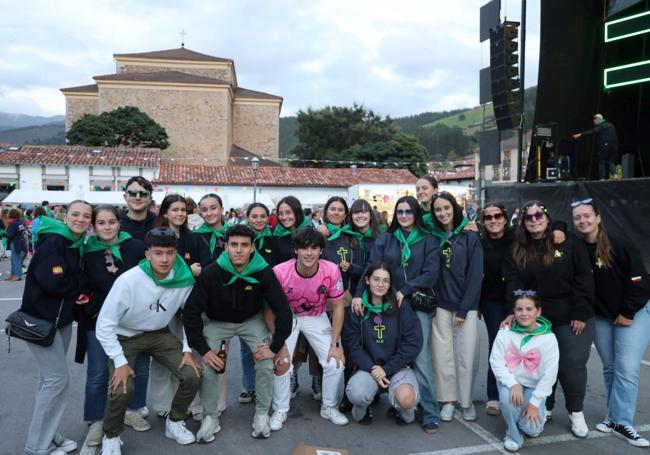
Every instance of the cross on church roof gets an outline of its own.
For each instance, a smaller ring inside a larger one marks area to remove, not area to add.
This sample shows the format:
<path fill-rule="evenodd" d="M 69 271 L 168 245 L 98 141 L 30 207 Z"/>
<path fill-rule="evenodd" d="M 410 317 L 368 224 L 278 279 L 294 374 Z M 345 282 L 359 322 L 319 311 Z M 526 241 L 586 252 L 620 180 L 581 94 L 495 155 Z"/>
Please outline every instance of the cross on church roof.
<path fill-rule="evenodd" d="M 183 29 L 180 33 L 180 34 L 182 38 L 181 47 L 184 48 L 185 41 L 185 37 L 187 34 Z"/>

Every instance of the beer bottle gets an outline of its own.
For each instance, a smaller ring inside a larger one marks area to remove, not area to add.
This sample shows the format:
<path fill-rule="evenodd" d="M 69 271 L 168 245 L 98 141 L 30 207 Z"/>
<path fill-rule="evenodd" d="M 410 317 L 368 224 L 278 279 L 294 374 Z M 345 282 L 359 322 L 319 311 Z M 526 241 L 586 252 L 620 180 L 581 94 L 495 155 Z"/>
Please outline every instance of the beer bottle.
<path fill-rule="evenodd" d="M 223 369 L 219 371 L 216 371 L 217 374 L 222 374 L 225 372 L 226 368 L 227 355 L 226 348 L 226 341 L 222 339 L 220 349 L 217 354 L 218 357 L 223 361 L 224 365 Z"/>

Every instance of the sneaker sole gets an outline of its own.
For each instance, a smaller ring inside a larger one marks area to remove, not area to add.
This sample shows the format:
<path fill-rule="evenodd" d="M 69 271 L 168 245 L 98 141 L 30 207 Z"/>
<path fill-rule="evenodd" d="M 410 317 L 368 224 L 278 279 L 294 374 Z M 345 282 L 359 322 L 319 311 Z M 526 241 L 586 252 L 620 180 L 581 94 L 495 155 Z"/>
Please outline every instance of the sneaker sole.
<path fill-rule="evenodd" d="M 445 422 L 451 422 L 453 419 L 453 415 L 448 417 L 446 416 L 441 416 L 440 419 Z"/>
<path fill-rule="evenodd" d="M 650 446 L 650 442 L 649 444 L 640 444 L 635 441 L 630 439 L 623 435 L 615 431 L 612 431 L 613 434 L 618 437 L 624 440 L 629 444 L 636 447 L 646 447 Z"/>
<path fill-rule="evenodd" d="M 344 421 L 346 422 L 341 421 L 340 423 L 335 422 L 334 420 L 326 416 L 322 413 L 320 414 L 322 418 L 329 421 L 338 426 L 344 426 L 348 424 L 349 424 L 349 420 Z"/>
<path fill-rule="evenodd" d="M 216 430 L 210 435 L 203 436 L 199 437 L 197 433 L 196 440 L 196 442 L 200 444 L 205 443 L 209 443 L 213 442 L 216 438 L 216 434 L 220 432 L 221 428 L 219 425 Z"/>
<path fill-rule="evenodd" d="M 188 440 L 187 442 L 178 440 L 167 432 L 166 430 L 165 432 L 165 436 L 170 439 L 174 440 L 176 442 L 180 445 L 188 445 L 194 443 L 196 440 L 195 436 L 194 438 L 193 436 L 192 440 Z"/>
<path fill-rule="evenodd" d="M 577 434 L 573 429 L 574 428 L 571 428 L 571 432 L 576 438 L 583 439 L 587 438 L 588 434 L 588 431 L 587 434 L 581 435 Z"/>
<path fill-rule="evenodd" d="M 151 430 L 151 425 L 144 426 L 140 427 L 135 426 L 125 421 L 124 424 L 135 431 L 140 432 L 145 432 Z"/>
<path fill-rule="evenodd" d="M 613 432 L 613 429 L 605 425 L 601 424 L 597 424 L 595 427 L 597 431 L 608 434 Z"/>
<path fill-rule="evenodd" d="M 499 416 L 501 413 L 500 409 L 496 408 L 487 408 L 486 410 L 486 414 L 492 416 Z"/>

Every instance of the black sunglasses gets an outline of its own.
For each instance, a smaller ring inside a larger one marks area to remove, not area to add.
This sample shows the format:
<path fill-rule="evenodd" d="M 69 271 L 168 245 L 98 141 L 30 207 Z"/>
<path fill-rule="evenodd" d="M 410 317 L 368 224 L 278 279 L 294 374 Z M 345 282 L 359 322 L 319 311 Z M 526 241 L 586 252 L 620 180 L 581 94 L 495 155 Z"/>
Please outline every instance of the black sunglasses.
<path fill-rule="evenodd" d="M 127 190 L 128 197 L 129 196 L 134 198 L 140 196 L 138 197 L 144 198 L 148 197 L 152 194 L 148 191 L 144 190 L 138 190 L 134 191 L 132 190 Z"/>

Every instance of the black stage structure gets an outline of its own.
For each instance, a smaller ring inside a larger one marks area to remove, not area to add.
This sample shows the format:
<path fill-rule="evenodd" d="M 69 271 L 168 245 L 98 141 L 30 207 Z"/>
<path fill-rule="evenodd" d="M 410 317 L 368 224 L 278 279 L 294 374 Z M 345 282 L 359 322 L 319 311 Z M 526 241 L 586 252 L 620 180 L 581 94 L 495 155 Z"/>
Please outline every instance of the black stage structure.
<path fill-rule="evenodd" d="M 571 218 L 571 202 L 592 198 L 602 217 L 604 225 L 608 233 L 625 237 L 631 240 L 640 250 L 647 269 L 650 270 L 650 178 L 631 179 L 600 181 L 575 181 L 526 184 L 527 183 L 507 185 L 490 184 L 485 187 L 485 194 L 487 202 L 500 202 L 507 208 L 509 216 L 530 200 L 539 200 L 546 205 L 553 220 L 561 220 L 567 222 L 572 231 L 573 225 Z"/>
<path fill-rule="evenodd" d="M 650 82 L 640 83 L 604 89 L 604 69 L 650 59 L 650 33 L 642 33 L 636 36 L 606 43 L 604 38 L 605 22 L 650 10 L 650 1 L 614 0 L 569 1 L 563 0 L 544 0 L 541 4 L 541 26 L 539 70 L 534 125 L 547 124 L 557 124 L 557 152 L 571 158 L 571 178 L 586 179 L 597 179 L 597 159 L 593 139 L 588 137 L 575 141 L 571 138 L 572 134 L 590 129 L 594 125 L 590 122 L 594 114 L 600 113 L 617 127 L 619 139 L 619 152 L 634 161 L 634 174 L 629 176 L 642 177 L 650 176 Z M 527 182 L 537 180 L 536 158 L 537 152 L 532 144 L 526 175 Z M 542 158 L 544 177 L 548 156 Z"/>

